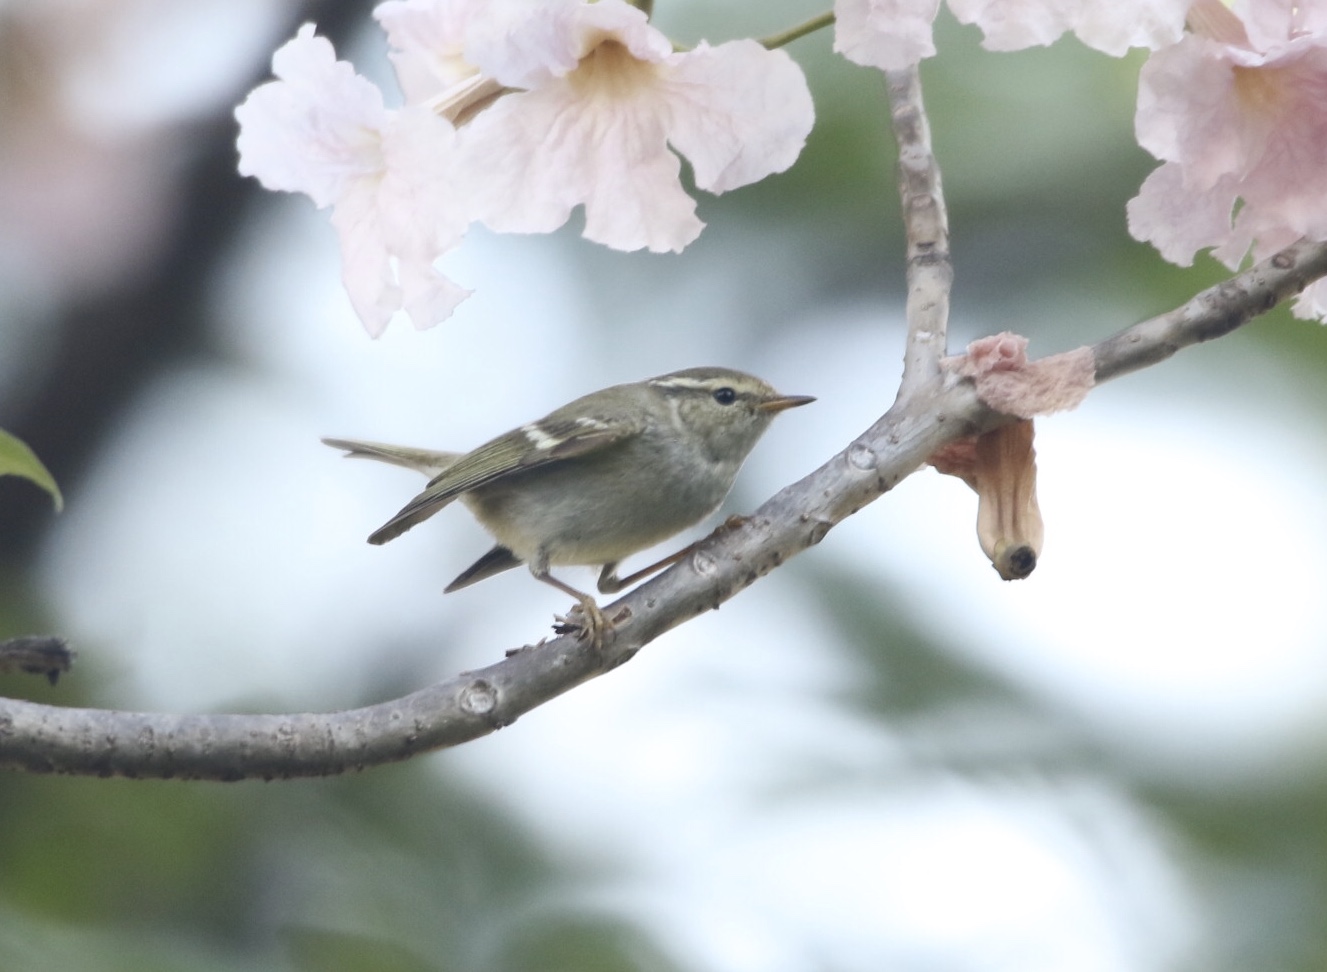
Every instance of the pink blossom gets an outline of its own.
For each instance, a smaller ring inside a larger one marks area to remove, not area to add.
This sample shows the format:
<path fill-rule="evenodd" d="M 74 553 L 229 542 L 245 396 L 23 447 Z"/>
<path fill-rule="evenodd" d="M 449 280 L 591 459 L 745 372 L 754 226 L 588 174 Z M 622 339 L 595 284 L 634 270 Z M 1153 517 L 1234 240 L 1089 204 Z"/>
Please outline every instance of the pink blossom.
<path fill-rule="evenodd" d="M 256 176 L 268 189 L 307 193 L 320 208 L 330 206 L 341 244 L 344 283 L 356 312 L 372 336 L 380 335 L 395 311 L 405 308 L 417 328 L 429 327 L 448 316 L 468 293 L 434 269 L 433 262 L 458 243 L 469 221 L 456 196 L 446 191 L 455 134 L 451 126 L 423 107 L 385 110 L 379 91 L 345 62 L 337 61 L 330 43 L 306 24 L 272 59 L 277 80 L 255 89 L 238 109 L 240 174 Z"/>
<path fill-rule="evenodd" d="M 803 74 L 788 56 L 745 39 L 677 54 L 641 11 L 619 0 L 546 0 L 520 5 L 521 16 L 471 32 L 466 55 L 488 78 L 517 91 L 498 99 L 460 130 L 460 145 L 480 219 L 499 232 L 549 232 L 564 224 L 575 206 L 585 205 L 585 237 L 620 250 L 679 251 L 698 236 L 703 225 L 680 181 L 680 154 L 692 162 L 697 186 L 717 194 L 787 169 L 797 159 L 813 121 L 813 107 Z"/>
<path fill-rule="evenodd" d="M 949 0 L 950 9 L 960 22 L 979 25 L 985 36 L 985 48 L 1006 51 L 1050 44 L 1065 33 L 1073 31 L 1084 44 L 1117 57 L 1132 47 L 1156 48 L 1178 41 L 1190 0 Z M 905 68 L 935 53 L 930 29 L 939 7 L 939 0 L 835 0 L 836 26 L 835 50 L 857 63 L 889 70 Z"/>
<path fill-rule="evenodd" d="M 1169 261 L 1190 265 L 1197 250 L 1213 246 L 1215 256 L 1234 269 L 1251 252 L 1260 259 L 1299 238 L 1327 239 L 1327 17 L 1320 7 L 1308 12 L 1277 0 L 1246 0 L 1229 9 L 1218 0 L 1198 0 L 1190 16 L 1192 31 L 1177 45 L 1154 54 L 1142 70 L 1135 126 L 1140 143 L 1165 163 L 1150 175 L 1128 207 L 1130 233 L 1153 243 Z M 1297 307 L 1309 308 L 1315 301 L 1302 298 Z"/>

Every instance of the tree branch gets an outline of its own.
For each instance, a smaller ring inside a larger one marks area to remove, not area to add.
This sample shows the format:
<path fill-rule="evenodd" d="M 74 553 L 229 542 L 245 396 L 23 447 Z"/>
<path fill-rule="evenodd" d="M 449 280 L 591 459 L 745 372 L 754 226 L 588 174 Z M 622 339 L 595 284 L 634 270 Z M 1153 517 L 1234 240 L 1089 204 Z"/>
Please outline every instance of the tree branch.
<path fill-rule="evenodd" d="M 899 398 L 924 392 L 936 379 L 946 348 L 949 299 L 954 274 L 949 248 L 947 212 L 943 197 L 940 170 L 933 153 L 928 119 L 924 107 L 918 69 L 915 65 L 907 69 L 885 72 L 892 126 L 898 146 L 898 181 L 907 241 L 907 307 L 908 335 Z"/>
<path fill-rule="evenodd" d="M 1222 337 L 1301 291 L 1312 281 L 1327 275 L 1327 245 L 1302 239 L 1248 270 L 1203 291 L 1178 308 L 1133 326 L 1093 346 L 1098 383 L 1163 361 L 1184 347 Z"/>

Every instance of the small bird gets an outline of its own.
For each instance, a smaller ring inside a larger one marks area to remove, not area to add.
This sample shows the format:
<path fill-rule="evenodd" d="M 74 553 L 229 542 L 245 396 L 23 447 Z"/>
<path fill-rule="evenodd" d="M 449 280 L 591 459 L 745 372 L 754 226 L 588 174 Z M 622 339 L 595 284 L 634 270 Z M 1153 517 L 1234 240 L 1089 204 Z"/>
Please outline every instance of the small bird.
<path fill-rule="evenodd" d="M 336 438 L 321 440 L 353 457 L 371 458 L 413 469 L 432 477 L 427 487 L 367 539 L 375 545 L 392 540 L 459 498 L 498 543 L 444 589 L 450 593 L 525 562 L 534 577 L 577 599 L 585 623 L 571 623 L 598 644 L 607 626 L 593 598 L 550 575 L 553 565 L 601 565 L 598 590 L 608 595 L 680 558 L 678 553 L 624 579 L 617 577 L 618 562 L 697 523 L 718 508 L 730 490 L 742 464 L 777 413 L 815 401 L 811 396 L 782 396 L 764 380 L 736 370 L 701 366 L 594 392 L 463 454 Z"/>

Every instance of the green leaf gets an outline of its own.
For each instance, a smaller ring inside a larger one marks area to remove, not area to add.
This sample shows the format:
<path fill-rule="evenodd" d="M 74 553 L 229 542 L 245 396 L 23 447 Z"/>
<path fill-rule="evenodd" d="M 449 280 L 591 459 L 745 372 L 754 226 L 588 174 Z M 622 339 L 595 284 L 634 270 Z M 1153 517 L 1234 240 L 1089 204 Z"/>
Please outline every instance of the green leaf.
<path fill-rule="evenodd" d="M 51 495 L 57 512 L 63 508 L 63 499 L 57 484 L 49 472 L 28 446 L 20 440 L 7 432 L 0 430 L 0 475 L 16 475 L 27 479 L 44 489 Z"/>

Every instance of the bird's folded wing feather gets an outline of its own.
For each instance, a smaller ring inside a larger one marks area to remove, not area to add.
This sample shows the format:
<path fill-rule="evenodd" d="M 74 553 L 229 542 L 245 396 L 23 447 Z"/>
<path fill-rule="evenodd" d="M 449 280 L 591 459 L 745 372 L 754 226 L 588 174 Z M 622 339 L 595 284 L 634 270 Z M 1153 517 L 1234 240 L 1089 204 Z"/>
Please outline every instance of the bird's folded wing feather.
<path fill-rule="evenodd" d="M 511 474 L 585 455 L 607 448 L 638 433 L 641 429 L 633 422 L 582 418 L 562 420 L 545 419 L 501 436 L 465 455 L 431 481 L 429 486 L 368 538 L 370 543 L 381 544 L 393 539 L 434 514 L 465 492 L 498 481 Z"/>

